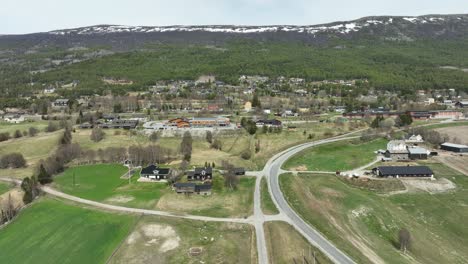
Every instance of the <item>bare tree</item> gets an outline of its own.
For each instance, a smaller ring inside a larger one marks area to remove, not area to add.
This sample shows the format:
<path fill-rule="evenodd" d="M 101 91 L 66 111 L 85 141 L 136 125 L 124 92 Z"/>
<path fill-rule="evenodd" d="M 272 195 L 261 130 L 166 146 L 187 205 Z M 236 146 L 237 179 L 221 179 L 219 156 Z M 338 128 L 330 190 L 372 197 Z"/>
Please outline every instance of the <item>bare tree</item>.
<path fill-rule="evenodd" d="M 190 161 L 192 153 L 192 146 L 193 140 L 191 135 L 188 131 L 184 133 L 181 143 L 180 148 L 180 150 L 184 160 Z"/>
<path fill-rule="evenodd" d="M 239 178 L 235 173 L 235 169 L 233 165 L 226 161 L 222 161 L 222 165 L 224 170 L 224 173 L 223 174 L 225 187 L 230 188 L 228 189 L 232 190 L 236 189 L 239 182 Z"/>
<path fill-rule="evenodd" d="M 400 249 L 401 250 L 406 254 L 407 249 L 410 247 L 411 243 L 411 237 L 410 232 L 405 228 L 401 228 L 398 235 L 399 239 Z"/>
<path fill-rule="evenodd" d="M 92 141 L 97 142 L 102 141 L 100 140 L 104 139 L 105 133 L 101 128 L 97 127 L 93 128 L 91 133 L 90 138 Z"/>

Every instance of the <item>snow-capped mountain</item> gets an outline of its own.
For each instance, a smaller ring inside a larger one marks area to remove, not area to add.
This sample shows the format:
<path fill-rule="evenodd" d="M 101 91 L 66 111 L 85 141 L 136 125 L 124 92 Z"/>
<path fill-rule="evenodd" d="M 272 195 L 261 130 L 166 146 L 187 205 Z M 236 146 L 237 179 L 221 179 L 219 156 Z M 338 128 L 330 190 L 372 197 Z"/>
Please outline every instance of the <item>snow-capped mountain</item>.
<path fill-rule="evenodd" d="M 16 47 L 46 46 L 51 45 L 70 48 L 78 46 L 97 45 L 105 45 L 110 46 L 115 50 L 124 51 L 139 48 L 148 43 L 220 43 L 238 38 L 266 41 L 300 41 L 312 44 L 321 44 L 326 43 L 331 39 L 345 39 L 349 40 L 362 39 L 374 39 L 396 41 L 411 41 L 419 39 L 466 39 L 468 35 L 468 13 L 458 15 L 429 15 L 414 17 L 401 17 L 389 16 L 367 17 L 351 21 L 305 26 L 282 25 L 266 26 L 237 26 L 225 25 L 203 26 L 135 26 L 109 25 L 99 25 L 72 29 L 56 30 L 47 32 L 23 35 L 0 35 L 0 44 Z"/>
<path fill-rule="evenodd" d="M 165 26 L 161 27 L 139 26 L 105 25 L 100 25 L 80 28 L 61 30 L 50 31 L 49 34 L 58 35 L 65 35 L 76 34 L 83 35 L 98 34 L 121 33 L 155 33 L 178 32 L 199 32 L 222 33 L 245 34 L 273 32 L 294 32 L 299 33 L 314 34 L 328 32 L 346 34 L 381 25 L 396 25 L 400 23 L 416 25 L 440 25 L 449 22 L 468 23 L 468 15 L 428 15 L 430 16 L 408 17 L 369 17 L 347 22 L 336 22 L 327 24 L 307 26 L 276 25 L 270 26 L 243 26 L 221 25 L 197 26 Z"/>

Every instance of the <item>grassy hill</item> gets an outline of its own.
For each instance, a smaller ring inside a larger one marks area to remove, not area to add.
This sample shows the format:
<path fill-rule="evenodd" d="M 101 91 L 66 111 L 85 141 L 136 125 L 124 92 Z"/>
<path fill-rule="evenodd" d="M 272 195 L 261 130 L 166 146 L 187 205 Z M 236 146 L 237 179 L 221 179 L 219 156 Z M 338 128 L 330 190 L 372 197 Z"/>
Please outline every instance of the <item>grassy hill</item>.
<path fill-rule="evenodd" d="M 457 186 L 455 190 L 437 193 L 431 192 L 412 190 L 405 193 L 386 195 L 379 194 L 361 187 L 357 188 L 334 176 L 314 175 L 302 175 L 298 176 L 284 175 L 280 177 L 281 187 L 288 201 L 297 212 L 335 244 L 360 263 L 464 263 L 468 257 L 468 229 L 464 221 L 468 216 L 468 212 L 464 209 L 468 203 L 468 178 L 440 164 L 429 163 L 437 178 L 450 180 Z M 403 255 L 399 250 L 398 231 L 404 227 L 410 231 L 412 238 L 412 245 L 407 255 Z"/>

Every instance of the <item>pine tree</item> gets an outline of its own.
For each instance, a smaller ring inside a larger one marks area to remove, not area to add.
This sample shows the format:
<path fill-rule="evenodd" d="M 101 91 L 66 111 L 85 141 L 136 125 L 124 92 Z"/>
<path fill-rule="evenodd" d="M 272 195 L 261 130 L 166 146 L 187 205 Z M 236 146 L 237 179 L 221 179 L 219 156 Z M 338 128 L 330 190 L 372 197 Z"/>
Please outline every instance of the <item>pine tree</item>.
<path fill-rule="evenodd" d="M 53 181 L 51 175 L 48 173 L 43 165 L 44 164 L 41 164 L 39 169 L 39 173 L 37 177 L 39 182 L 43 185 L 46 184 L 51 183 Z"/>

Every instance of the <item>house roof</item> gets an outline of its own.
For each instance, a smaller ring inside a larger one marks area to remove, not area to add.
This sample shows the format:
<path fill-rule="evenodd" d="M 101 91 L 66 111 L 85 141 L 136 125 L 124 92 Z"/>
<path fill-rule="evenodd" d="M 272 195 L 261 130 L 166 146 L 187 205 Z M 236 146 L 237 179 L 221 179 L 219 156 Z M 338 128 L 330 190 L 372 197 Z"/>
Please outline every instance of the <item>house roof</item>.
<path fill-rule="evenodd" d="M 190 187 L 195 188 L 196 184 L 194 183 L 183 183 L 177 182 L 179 183 L 175 183 L 174 186 L 176 188 L 181 188 Z"/>
<path fill-rule="evenodd" d="M 210 184 L 202 184 L 200 185 L 196 185 L 195 187 L 195 191 L 208 191 L 212 189 L 212 185 Z"/>
<path fill-rule="evenodd" d="M 198 167 L 200 168 L 195 168 L 195 169 L 194 173 L 196 174 L 200 174 L 204 171 L 206 172 L 204 173 L 211 174 L 212 174 L 212 167 Z"/>
<path fill-rule="evenodd" d="M 150 175 L 165 175 L 169 174 L 170 169 L 168 168 L 160 168 L 153 164 L 154 165 L 151 165 L 142 169 L 141 172 L 141 174 Z"/>
<path fill-rule="evenodd" d="M 431 175 L 434 173 L 433 172 L 429 167 L 425 166 L 381 166 L 377 168 L 382 176 L 391 175 Z"/>
<path fill-rule="evenodd" d="M 441 144 L 441 146 L 445 146 L 455 148 L 468 148 L 468 146 L 466 145 L 458 144 L 450 143 L 446 142 L 446 143 Z"/>
<path fill-rule="evenodd" d="M 410 154 L 428 154 L 428 152 L 425 148 L 417 147 L 409 147 L 408 150 Z"/>

